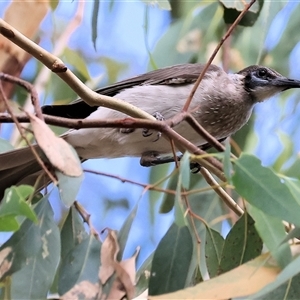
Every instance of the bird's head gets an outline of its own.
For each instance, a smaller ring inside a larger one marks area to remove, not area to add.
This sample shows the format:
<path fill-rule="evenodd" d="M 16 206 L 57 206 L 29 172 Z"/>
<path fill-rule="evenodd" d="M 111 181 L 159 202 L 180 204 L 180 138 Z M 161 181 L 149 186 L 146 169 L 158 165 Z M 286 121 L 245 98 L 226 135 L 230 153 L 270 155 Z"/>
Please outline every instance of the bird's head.
<path fill-rule="evenodd" d="M 283 76 L 277 72 L 269 68 L 261 66 L 254 65 L 246 68 L 237 73 L 238 74 L 244 76 L 244 82 L 245 90 L 251 95 L 252 99 L 256 102 L 261 102 L 268 98 L 272 97 L 276 94 L 288 89 L 295 88 L 300 88 L 300 81 L 298 80 L 290 79 Z"/>

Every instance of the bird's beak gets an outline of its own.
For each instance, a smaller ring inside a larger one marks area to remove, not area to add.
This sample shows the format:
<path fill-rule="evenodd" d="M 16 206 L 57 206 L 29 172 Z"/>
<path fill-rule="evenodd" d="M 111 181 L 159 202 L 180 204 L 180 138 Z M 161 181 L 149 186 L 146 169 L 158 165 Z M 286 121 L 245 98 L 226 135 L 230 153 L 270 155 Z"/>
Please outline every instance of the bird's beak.
<path fill-rule="evenodd" d="M 280 77 L 272 80 L 272 85 L 277 87 L 281 87 L 284 91 L 285 90 L 293 88 L 300 88 L 300 81 L 298 80 L 291 79 L 284 77 Z"/>

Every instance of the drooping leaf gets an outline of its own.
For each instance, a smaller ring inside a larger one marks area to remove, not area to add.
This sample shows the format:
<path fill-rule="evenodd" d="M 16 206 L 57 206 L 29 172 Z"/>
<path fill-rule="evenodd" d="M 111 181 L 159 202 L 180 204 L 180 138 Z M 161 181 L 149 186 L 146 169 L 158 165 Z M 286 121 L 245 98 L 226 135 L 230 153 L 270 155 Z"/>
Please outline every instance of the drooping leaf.
<path fill-rule="evenodd" d="M 227 180 L 231 181 L 232 169 L 232 164 L 230 160 L 231 149 L 229 141 L 229 139 L 227 139 L 225 143 L 226 148 L 225 149 L 223 160 L 224 172 Z"/>
<path fill-rule="evenodd" d="M 136 286 L 136 292 L 135 296 L 137 296 L 144 292 L 147 288 L 148 290 L 150 276 L 149 276 L 151 273 L 152 262 L 154 254 L 154 252 L 153 251 L 143 263 L 138 270 L 136 276 L 137 281 Z"/>
<path fill-rule="evenodd" d="M 193 250 L 193 242 L 189 230 L 187 226 L 179 227 L 174 223 L 160 242 L 154 254 L 149 283 L 149 295 L 157 295 L 166 293 L 181 289 L 185 287 L 187 277 L 191 261 Z"/>
<path fill-rule="evenodd" d="M 250 215 L 244 214 L 235 224 L 230 231 L 225 240 L 220 263 L 218 273 L 221 274 L 233 269 L 242 264 L 260 255 L 262 249 L 263 243 L 256 230 L 254 224 L 254 222 Z"/>
<path fill-rule="evenodd" d="M 240 2 L 242 1 L 221 1 L 224 5 L 225 6 L 224 11 L 224 20 L 226 24 L 232 24 L 237 18 L 241 12 L 244 8 L 244 4 L 246 1 Z M 264 2 L 263 0 L 258 0 L 255 4 L 257 5 L 252 5 L 252 9 L 250 8 L 241 20 L 239 24 L 239 25 L 244 26 L 253 26 L 259 16 L 259 14 L 263 6 Z"/>
<path fill-rule="evenodd" d="M 12 275 L 11 294 L 12 299 L 45 299 L 53 281 L 60 258 L 60 237 L 58 228 L 53 218 L 53 211 L 47 199 L 44 199 L 38 203 L 35 210 L 38 216 L 39 222 L 37 226 L 39 227 L 39 237 L 41 242 L 41 246 L 36 254 L 26 259 L 26 264 L 17 272 Z"/>
<path fill-rule="evenodd" d="M 159 9 L 166 10 L 171 10 L 171 6 L 169 0 L 143 0 L 141 1 L 145 3 L 145 4 L 150 5 L 152 6 L 157 5 Z"/>
<path fill-rule="evenodd" d="M 224 243 L 224 239 L 219 232 L 216 231 L 208 227 L 207 228 L 206 234 L 205 251 L 206 263 L 208 272 L 210 276 L 210 278 L 215 277 L 218 273 L 219 265 L 221 261 L 221 257 L 223 249 Z"/>
<path fill-rule="evenodd" d="M 82 175 L 82 170 L 80 161 L 76 152 L 68 143 L 61 138 L 56 136 L 50 128 L 41 120 L 37 117 L 32 114 L 29 114 L 30 120 L 34 133 L 36 139 L 38 144 L 42 150 L 53 166 L 64 174 L 74 177 L 78 177 Z"/>
<path fill-rule="evenodd" d="M 117 260 L 120 261 L 121 261 L 123 253 L 124 253 L 125 247 L 128 240 L 128 238 L 132 224 L 136 216 L 137 211 L 138 207 L 138 203 L 137 203 L 132 210 L 125 221 L 121 229 L 118 234 L 118 241 L 120 250 L 119 251 L 117 256 Z"/>
<path fill-rule="evenodd" d="M 1 275 L 4 277 L 13 274 L 24 267 L 27 263 L 39 253 L 43 244 L 42 237 L 41 229 L 39 225 L 34 223 L 29 219 L 25 219 L 21 226 L 19 230 L 12 235 L 10 239 L 1 246 L 0 251 L 8 247 L 12 249 L 9 259 L 8 263 L 10 264 L 10 267 L 5 274 Z M 45 205 L 44 202 L 47 202 L 47 197 L 38 203 L 35 209 L 38 219 L 42 218 L 43 210 Z"/>
<path fill-rule="evenodd" d="M 81 55 L 77 52 L 67 47 L 64 49 L 63 56 L 64 60 L 69 64 L 75 67 L 78 72 L 82 75 L 85 80 L 86 81 L 90 79 L 91 77 L 88 70 L 86 62 Z"/>
<path fill-rule="evenodd" d="M 186 224 L 185 213 L 185 209 L 183 203 L 183 197 L 181 196 L 182 188 L 182 178 L 179 174 L 176 190 L 175 200 L 174 213 L 174 217 L 176 225 L 180 227 L 184 227 Z"/>
<path fill-rule="evenodd" d="M 98 28 L 98 18 L 100 6 L 100 1 L 98 0 L 96 0 L 92 3 L 94 3 L 93 8 L 91 21 L 92 33 L 92 40 L 94 47 L 95 51 L 96 49 L 96 44 Z"/>
<path fill-rule="evenodd" d="M 247 154 L 242 154 L 240 158 L 235 162 L 234 168 L 235 172 L 232 178 L 233 183 L 238 193 L 250 203 L 265 213 L 278 218 L 282 219 L 300 226 L 300 221 L 298 213 L 300 206 L 293 196 L 289 189 L 283 180 L 278 177 L 271 169 L 261 166 L 261 163 L 258 158 Z"/>
<path fill-rule="evenodd" d="M 283 224 L 281 220 L 263 213 L 262 211 L 250 205 L 249 210 L 251 215 L 255 221 L 255 227 L 263 241 L 274 257 L 278 263 L 280 267 L 284 267 L 291 262 L 292 258 L 290 247 L 288 243 L 282 243 L 286 235 L 285 229 Z"/>
<path fill-rule="evenodd" d="M 61 230 L 61 256 L 63 261 L 68 252 L 89 237 L 84 227 L 83 221 L 82 219 L 73 205 L 69 210 L 69 212 Z"/>
<path fill-rule="evenodd" d="M 63 295 L 67 292 L 74 286 L 79 283 L 86 280 L 92 283 L 98 283 L 98 274 L 100 263 L 100 252 L 101 246 L 99 241 L 95 239 L 94 235 L 90 235 L 68 253 L 63 261 L 59 274 L 58 287 L 58 294 Z"/>
<path fill-rule="evenodd" d="M 50 6 L 52 11 L 55 11 L 59 3 L 59 0 L 51 0 L 49 3 Z"/>
<path fill-rule="evenodd" d="M 162 213 L 167 213 L 171 211 L 173 209 L 175 201 L 175 195 L 168 193 L 164 193 L 160 207 L 159 212 Z M 172 175 L 168 182 L 168 184 L 166 188 L 169 190 L 176 191 L 178 183 L 178 179 L 179 177 L 178 173 L 176 173 Z"/>
<path fill-rule="evenodd" d="M 189 152 L 185 152 L 180 162 L 180 169 L 179 174 L 181 177 L 182 186 L 187 189 L 189 188 L 190 184 L 190 177 L 191 173 L 190 168 L 190 154 Z"/>
<path fill-rule="evenodd" d="M 10 188 L 5 190 L 5 194 L 3 199 L 0 205 L 0 231 L 14 231 L 20 228 L 19 222 L 15 218 L 18 216 L 24 216 L 34 222 L 37 222 L 37 218 L 35 213 L 33 209 L 27 204 L 25 200 L 34 192 L 34 188 L 30 186 L 23 185 L 16 187 L 14 186 Z"/>
<path fill-rule="evenodd" d="M 68 176 L 59 171 L 56 171 L 55 173 L 57 177 L 58 181 L 58 187 L 60 196 L 63 203 L 66 207 L 70 207 L 74 202 L 81 186 L 82 180 L 83 182 L 84 175 L 82 174 L 76 177 L 70 176 Z"/>
<path fill-rule="evenodd" d="M 156 187 L 166 187 L 167 183 L 171 180 L 168 176 L 170 168 L 170 164 L 162 164 L 164 165 L 159 165 L 154 168 L 151 168 L 149 178 L 149 183 L 152 184 L 156 184 Z M 150 218 L 151 224 L 153 224 L 155 220 L 157 208 L 157 203 L 162 199 L 168 195 L 167 193 L 162 193 L 157 191 L 151 190 L 149 192 L 149 203 L 150 209 L 149 207 Z M 174 195 L 172 195 L 172 199 L 166 201 L 167 203 L 171 202 L 172 203 L 171 208 L 165 209 L 170 211 L 173 207 L 174 203 Z M 166 181 L 161 182 L 161 178 L 166 178 Z M 158 180 L 160 183 L 157 185 Z M 162 210 L 162 204 L 160 210 Z M 163 210 L 159 212 L 163 213 Z"/>

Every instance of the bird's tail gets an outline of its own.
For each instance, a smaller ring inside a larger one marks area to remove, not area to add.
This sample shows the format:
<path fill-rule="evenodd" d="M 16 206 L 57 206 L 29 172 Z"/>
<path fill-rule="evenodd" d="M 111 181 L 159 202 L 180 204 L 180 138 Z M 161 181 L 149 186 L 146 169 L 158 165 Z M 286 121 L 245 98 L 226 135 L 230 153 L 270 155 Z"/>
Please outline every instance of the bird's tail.
<path fill-rule="evenodd" d="M 13 185 L 17 185 L 24 184 L 34 185 L 38 177 L 42 174 L 42 170 L 34 155 L 29 147 L 18 149 L 0 154 L 0 201 L 3 197 L 5 189 Z M 40 151 L 38 145 L 33 146 L 39 153 Z M 45 178 L 41 181 L 40 185 L 45 185 Z M 43 186 L 39 186 L 40 188 Z"/>

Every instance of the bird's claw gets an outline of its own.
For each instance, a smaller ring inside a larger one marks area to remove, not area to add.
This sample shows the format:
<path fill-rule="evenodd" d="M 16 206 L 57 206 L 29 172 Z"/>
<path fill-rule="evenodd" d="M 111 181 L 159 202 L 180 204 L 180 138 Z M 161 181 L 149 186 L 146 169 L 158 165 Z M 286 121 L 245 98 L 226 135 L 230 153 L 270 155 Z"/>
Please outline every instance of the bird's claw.
<path fill-rule="evenodd" d="M 201 165 L 199 163 L 195 162 L 190 162 L 190 169 L 191 173 L 195 174 L 199 172 L 201 169 Z"/>
<path fill-rule="evenodd" d="M 147 128 L 144 128 L 142 132 L 143 137 L 148 137 L 152 135 L 153 133 L 153 131 Z M 162 121 L 164 120 L 164 118 L 159 112 L 155 112 L 153 115 L 157 120 Z M 157 132 L 157 135 L 155 140 L 152 141 L 155 142 L 159 140 L 162 134 L 160 133 L 162 132 Z"/>

